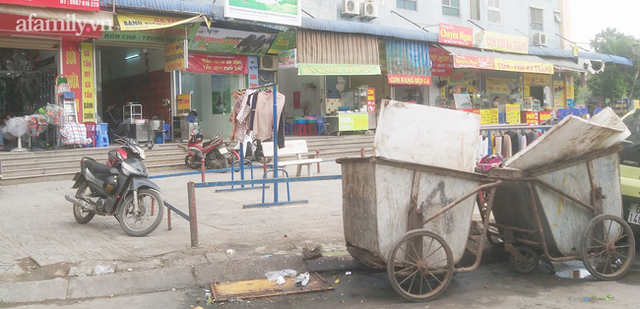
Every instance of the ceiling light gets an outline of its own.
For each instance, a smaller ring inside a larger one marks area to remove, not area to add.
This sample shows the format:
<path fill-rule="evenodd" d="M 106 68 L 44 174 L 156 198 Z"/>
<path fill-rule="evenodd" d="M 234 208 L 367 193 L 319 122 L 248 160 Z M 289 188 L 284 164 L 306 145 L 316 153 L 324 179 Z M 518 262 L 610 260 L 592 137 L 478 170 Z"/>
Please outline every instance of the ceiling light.
<path fill-rule="evenodd" d="M 125 60 L 129 60 L 134 58 L 139 57 L 139 54 L 133 54 L 128 56 L 127 57 L 126 55 Z"/>

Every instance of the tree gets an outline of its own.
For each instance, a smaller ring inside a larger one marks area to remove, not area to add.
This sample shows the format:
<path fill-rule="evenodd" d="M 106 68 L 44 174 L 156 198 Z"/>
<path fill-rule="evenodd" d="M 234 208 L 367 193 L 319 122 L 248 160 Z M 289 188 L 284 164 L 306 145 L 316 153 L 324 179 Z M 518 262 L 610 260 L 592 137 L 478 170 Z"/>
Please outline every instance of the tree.
<path fill-rule="evenodd" d="M 632 36 L 621 33 L 614 28 L 607 28 L 597 34 L 594 39 L 590 42 L 591 47 L 598 53 L 605 54 L 610 54 L 625 57 L 633 61 L 634 67 L 611 63 L 607 63 L 605 70 L 599 74 L 590 76 L 587 83 L 589 88 L 594 96 L 599 96 L 604 103 L 605 98 L 609 98 L 613 101 L 620 98 L 625 94 L 629 99 L 640 98 L 640 84 L 636 82 L 636 73 L 640 68 L 640 64 L 638 60 L 640 55 L 640 41 Z"/>

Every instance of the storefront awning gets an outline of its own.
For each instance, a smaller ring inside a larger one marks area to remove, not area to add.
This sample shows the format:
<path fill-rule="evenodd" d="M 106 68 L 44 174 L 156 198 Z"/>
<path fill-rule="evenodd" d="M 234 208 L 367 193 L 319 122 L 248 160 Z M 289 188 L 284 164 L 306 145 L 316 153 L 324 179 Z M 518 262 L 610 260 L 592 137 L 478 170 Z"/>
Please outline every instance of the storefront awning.
<path fill-rule="evenodd" d="M 471 68 L 489 70 L 505 71 L 526 73 L 553 74 L 554 71 L 553 64 L 542 59 L 536 56 L 517 54 L 513 54 L 482 50 L 450 46 L 439 46 L 453 55 L 454 64 L 454 68 Z"/>
<path fill-rule="evenodd" d="M 118 14 L 117 17 L 119 26 L 121 31 L 132 31 L 165 29 L 185 24 L 198 22 L 205 22 L 208 28 L 211 24 L 211 21 L 202 14 L 189 18 L 179 18 L 131 14 Z"/>
<path fill-rule="evenodd" d="M 570 71 L 582 73 L 586 73 L 588 71 L 583 67 L 572 61 L 567 59 L 560 58 L 544 57 L 540 57 L 540 58 L 553 64 L 554 65 L 554 69 L 558 71 Z"/>

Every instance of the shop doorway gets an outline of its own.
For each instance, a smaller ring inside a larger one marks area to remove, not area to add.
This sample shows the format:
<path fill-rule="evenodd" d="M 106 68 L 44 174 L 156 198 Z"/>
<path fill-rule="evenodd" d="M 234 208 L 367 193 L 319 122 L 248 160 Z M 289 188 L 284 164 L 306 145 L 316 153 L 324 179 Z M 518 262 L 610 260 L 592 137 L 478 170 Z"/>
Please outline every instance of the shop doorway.
<path fill-rule="evenodd" d="M 530 86 L 530 96 L 540 101 L 540 105 L 541 107 L 547 105 L 548 101 L 547 103 L 545 100 L 544 86 Z"/>

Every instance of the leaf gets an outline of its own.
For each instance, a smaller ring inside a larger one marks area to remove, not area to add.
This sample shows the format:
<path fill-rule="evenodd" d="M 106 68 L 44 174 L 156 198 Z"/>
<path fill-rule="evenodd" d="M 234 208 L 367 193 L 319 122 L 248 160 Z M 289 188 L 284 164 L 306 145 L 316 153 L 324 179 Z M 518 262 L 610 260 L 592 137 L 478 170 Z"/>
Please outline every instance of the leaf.
<path fill-rule="evenodd" d="M 338 278 L 337 280 L 336 278 L 335 283 L 338 284 L 340 280 Z"/>

